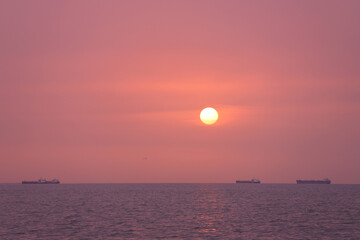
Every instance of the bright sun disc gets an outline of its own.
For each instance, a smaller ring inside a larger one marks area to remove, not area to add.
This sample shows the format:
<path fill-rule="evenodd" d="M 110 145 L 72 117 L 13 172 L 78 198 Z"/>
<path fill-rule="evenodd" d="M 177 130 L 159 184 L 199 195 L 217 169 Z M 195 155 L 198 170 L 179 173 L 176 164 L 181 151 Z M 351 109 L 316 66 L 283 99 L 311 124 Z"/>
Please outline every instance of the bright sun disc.
<path fill-rule="evenodd" d="M 218 115 L 217 111 L 214 108 L 208 107 L 204 109 L 203 109 L 200 114 L 200 118 L 203 123 L 209 125 L 214 124 L 218 119 Z"/>

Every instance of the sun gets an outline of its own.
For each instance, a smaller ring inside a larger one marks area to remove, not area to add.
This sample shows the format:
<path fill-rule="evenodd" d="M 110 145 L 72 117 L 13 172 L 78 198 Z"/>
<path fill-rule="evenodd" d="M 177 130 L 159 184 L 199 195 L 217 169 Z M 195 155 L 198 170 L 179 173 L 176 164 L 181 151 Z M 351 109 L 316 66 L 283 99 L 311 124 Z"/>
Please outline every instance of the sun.
<path fill-rule="evenodd" d="M 208 107 L 204 109 L 203 109 L 200 114 L 200 118 L 203 123 L 207 125 L 211 125 L 215 123 L 218 119 L 218 113 L 214 108 Z"/>

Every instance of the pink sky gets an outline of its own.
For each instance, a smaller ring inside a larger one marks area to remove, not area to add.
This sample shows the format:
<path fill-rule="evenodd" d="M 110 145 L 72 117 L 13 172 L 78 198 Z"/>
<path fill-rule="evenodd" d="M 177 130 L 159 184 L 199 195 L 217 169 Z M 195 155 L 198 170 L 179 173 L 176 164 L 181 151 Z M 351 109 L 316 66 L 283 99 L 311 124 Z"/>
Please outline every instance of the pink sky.
<path fill-rule="evenodd" d="M 360 1 L 184 1 L 44 1 L 24 1 L 2 0 L 0 7 L 0 182 L 19 182 L 23 180 L 35 180 L 40 177 L 57 178 L 64 182 L 233 182 L 237 179 L 259 178 L 264 182 L 295 182 L 297 178 L 310 179 L 329 178 L 335 183 L 360 183 Z M 219 122 L 212 126 L 202 124 L 199 118 L 200 110 L 209 106 L 216 108 L 219 113 Z"/>

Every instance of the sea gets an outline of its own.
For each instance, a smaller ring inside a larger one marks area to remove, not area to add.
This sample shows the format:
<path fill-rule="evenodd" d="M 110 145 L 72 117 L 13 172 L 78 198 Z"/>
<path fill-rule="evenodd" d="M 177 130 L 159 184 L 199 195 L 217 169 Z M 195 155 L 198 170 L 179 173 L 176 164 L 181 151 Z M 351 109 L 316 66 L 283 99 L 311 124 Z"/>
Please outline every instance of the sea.
<path fill-rule="evenodd" d="M 41 185 L 0 184 L 0 239 L 143 239 L 351 239 L 360 240 L 360 185 L 341 185 L 335 184 L 323 185 L 269 184 L 240 184 L 227 184 L 75 184 Z"/>

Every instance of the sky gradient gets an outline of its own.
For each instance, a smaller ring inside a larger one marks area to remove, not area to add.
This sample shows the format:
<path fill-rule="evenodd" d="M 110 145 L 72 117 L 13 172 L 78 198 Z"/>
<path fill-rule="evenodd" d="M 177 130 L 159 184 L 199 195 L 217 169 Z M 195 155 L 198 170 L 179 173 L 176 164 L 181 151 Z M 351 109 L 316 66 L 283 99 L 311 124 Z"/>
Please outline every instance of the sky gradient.
<path fill-rule="evenodd" d="M 1 0 L 0 8 L 0 182 L 19 182 L 23 180 L 35 180 L 40 177 L 55 178 L 67 183 L 98 182 L 233 182 L 237 179 L 258 178 L 264 182 L 295 183 L 295 179 L 316 179 L 328 177 L 335 183 L 360 183 L 360 1 L 161 1 L 25 1 Z M 215 125 L 207 126 L 201 123 L 199 116 L 201 110 L 209 105 L 219 112 L 219 120 Z"/>

